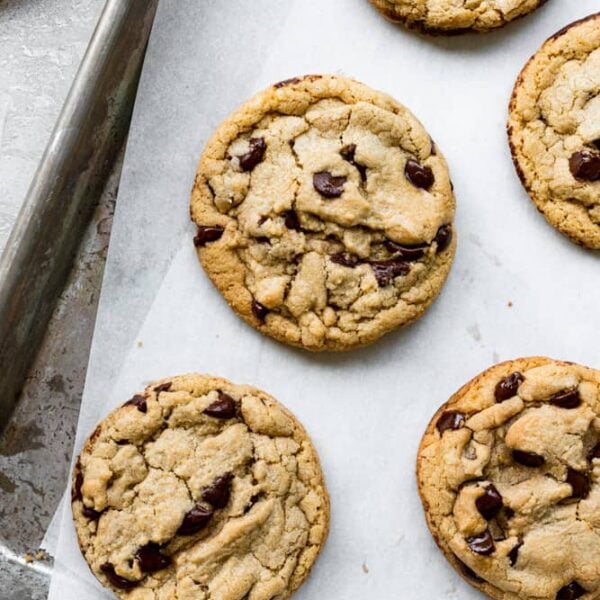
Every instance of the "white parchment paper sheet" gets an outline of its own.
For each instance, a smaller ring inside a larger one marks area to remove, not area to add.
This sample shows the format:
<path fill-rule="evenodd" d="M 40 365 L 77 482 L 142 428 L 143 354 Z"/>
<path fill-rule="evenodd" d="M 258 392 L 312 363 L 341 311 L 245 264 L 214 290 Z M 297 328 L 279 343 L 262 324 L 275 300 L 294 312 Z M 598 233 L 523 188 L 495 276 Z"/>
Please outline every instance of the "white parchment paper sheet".
<path fill-rule="evenodd" d="M 521 188 L 511 162 L 504 129 L 511 87 L 522 65 L 549 35 L 569 22 L 600 9 L 598 0 L 554 0 L 535 14 L 491 35 L 433 39 L 411 34 L 386 22 L 363 0 L 162 0 L 148 51 L 126 157 L 76 445 L 77 452 L 97 421 L 151 380 L 188 371 L 209 372 L 265 389 L 290 407 L 305 424 L 319 450 L 333 502 L 330 540 L 298 599 L 475 598 L 479 596 L 458 578 L 436 549 L 424 523 L 413 477 L 417 442 L 434 411 L 458 386 L 495 361 L 525 355 L 544 354 L 600 367 L 599 265 L 597 256 L 573 246 L 545 223 Z M 211 131 L 236 105 L 270 83 L 299 74 L 329 72 L 351 76 L 392 94 L 416 112 L 449 160 L 457 195 L 459 246 L 455 264 L 442 295 L 421 321 L 406 330 L 391 334 L 370 348 L 345 354 L 314 355 L 287 348 L 257 334 L 232 313 L 201 271 L 191 243 L 193 228 L 188 220 L 188 200 L 197 160 Z M 67 506 L 60 531 L 51 600 L 82 600 L 114 597 L 97 584 L 79 554 Z"/>

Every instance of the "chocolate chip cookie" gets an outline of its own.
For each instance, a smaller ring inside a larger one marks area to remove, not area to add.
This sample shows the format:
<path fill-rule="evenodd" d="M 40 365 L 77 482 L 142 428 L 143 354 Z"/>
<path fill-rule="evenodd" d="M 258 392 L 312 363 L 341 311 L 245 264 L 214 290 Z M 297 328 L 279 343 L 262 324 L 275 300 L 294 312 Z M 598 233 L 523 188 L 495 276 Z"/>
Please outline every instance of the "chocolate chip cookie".
<path fill-rule="evenodd" d="M 447 558 L 466 580 L 492 598 L 504 600 L 562 600 L 599 598 L 600 587 L 600 372 L 574 364 L 536 357 L 520 359 L 496 365 L 469 382 L 440 409 L 427 428 L 420 447 L 417 466 L 418 485 L 430 530 Z"/>
<path fill-rule="evenodd" d="M 514 163 L 523 184 L 539 210 L 551 225 L 577 243 L 593 249 L 600 249 L 600 12 L 568 26 L 550 38 L 530 60 L 518 77 L 511 100 L 508 132 Z"/>
<path fill-rule="evenodd" d="M 191 215 L 198 228 L 195 243 L 203 267 L 232 308 L 252 326 L 280 341 L 312 350 L 342 350 L 368 344 L 393 328 L 405 325 L 419 317 L 437 296 L 449 272 L 455 249 L 453 222 L 455 203 L 447 166 L 441 152 L 415 117 L 389 96 L 342 77 L 313 75 L 281 81 L 260 93 L 234 112 L 213 134 L 201 159 L 191 199 Z"/>
<path fill-rule="evenodd" d="M 460 34 L 472 31 L 485 32 L 498 28 L 517 18 L 532 12 L 546 2 L 545 0 L 371 0 L 372 4 L 386 17 L 409 28 L 432 34 Z"/>
<path fill-rule="evenodd" d="M 256 389 L 209 376 L 186 375 L 154 383 L 109 415 L 88 439 L 73 472 L 72 509 L 80 547 L 95 576 L 118 596 L 129 600 L 210 599 L 228 600 L 288 598 L 304 582 L 328 534 L 329 502 L 316 451 L 300 423 L 272 397 Z"/>

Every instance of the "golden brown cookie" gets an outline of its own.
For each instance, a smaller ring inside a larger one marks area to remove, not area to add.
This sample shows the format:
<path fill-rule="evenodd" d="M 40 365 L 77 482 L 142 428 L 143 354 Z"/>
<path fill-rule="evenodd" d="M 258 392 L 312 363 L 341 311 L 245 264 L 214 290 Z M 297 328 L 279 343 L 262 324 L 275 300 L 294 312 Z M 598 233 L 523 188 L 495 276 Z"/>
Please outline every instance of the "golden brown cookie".
<path fill-rule="evenodd" d="M 473 32 L 486 32 L 501 27 L 515 19 L 524 16 L 540 7 L 547 0 L 371 0 L 372 4 L 385 16 L 394 22 L 399 23 L 409 28 L 431 34 L 441 34 L 452 35 Z"/>
<path fill-rule="evenodd" d="M 329 501 L 317 454 L 302 425 L 275 399 L 252 387 L 233 384 L 223 379 L 201 375 L 184 375 L 152 384 L 102 421 L 87 441 L 73 471 L 72 506 L 75 525 L 82 552 L 95 576 L 119 597 L 129 600 L 224 600 L 289 598 L 306 578 L 328 535 Z"/>
<path fill-rule="evenodd" d="M 198 228 L 195 244 L 205 271 L 233 309 L 256 329 L 278 340 L 312 350 L 343 350 L 368 344 L 394 328 L 408 324 L 420 316 L 439 293 L 449 271 L 456 247 L 453 233 L 454 199 L 446 161 L 421 124 L 408 110 L 388 96 L 344 77 L 312 75 L 281 82 L 264 90 L 239 108 L 218 128 L 206 146 L 197 173 L 191 201 L 191 215 Z"/>
<path fill-rule="evenodd" d="M 600 372 L 576 364 L 535 357 L 501 363 L 487 370 L 461 388 L 435 415 L 424 434 L 418 454 L 417 471 L 418 486 L 430 530 L 447 559 L 468 582 L 492 598 L 500 600 L 566 600 L 599 598 L 600 587 Z"/>
<path fill-rule="evenodd" d="M 515 165 L 522 182 L 537 207 L 551 225 L 577 243 L 593 249 L 600 249 L 600 12 L 568 26 L 551 37 L 530 60 L 519 75 L 512 95 L 508 125 L 509 140 Z"/>

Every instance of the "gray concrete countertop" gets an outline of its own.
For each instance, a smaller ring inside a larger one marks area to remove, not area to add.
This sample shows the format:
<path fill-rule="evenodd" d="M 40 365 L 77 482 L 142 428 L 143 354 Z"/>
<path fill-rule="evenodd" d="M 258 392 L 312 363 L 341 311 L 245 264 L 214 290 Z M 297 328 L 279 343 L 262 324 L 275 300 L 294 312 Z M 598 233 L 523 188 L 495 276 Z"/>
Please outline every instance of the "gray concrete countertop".
<path fill-rule="evenodd" d="M 104 4 L 103 0 L 0 0 L 0 249 L 3 248 L 68 91 Z"/>

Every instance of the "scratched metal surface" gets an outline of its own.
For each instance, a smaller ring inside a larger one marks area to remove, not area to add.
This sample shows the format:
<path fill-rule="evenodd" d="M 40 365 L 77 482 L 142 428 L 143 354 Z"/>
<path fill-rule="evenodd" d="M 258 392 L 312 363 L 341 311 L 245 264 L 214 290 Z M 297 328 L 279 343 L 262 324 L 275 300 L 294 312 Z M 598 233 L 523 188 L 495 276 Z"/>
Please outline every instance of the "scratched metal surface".
<path fill-rule="evenodd" d="M 52 561 L 51 556 L 28 562 L 35 554 L 63 492 L 73 443 L 109 237 L 122 159 L 120 157 L 107 184 L 79 250 L 72 273 L 53 316 L 41 349 L 29 376 L 22 396 L 7 427 L 0 435 L 0 570 L 0 600 L 39 600 L 46 598 Z"/>

